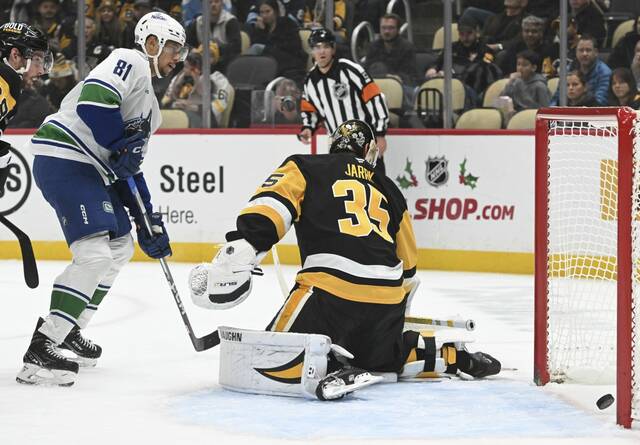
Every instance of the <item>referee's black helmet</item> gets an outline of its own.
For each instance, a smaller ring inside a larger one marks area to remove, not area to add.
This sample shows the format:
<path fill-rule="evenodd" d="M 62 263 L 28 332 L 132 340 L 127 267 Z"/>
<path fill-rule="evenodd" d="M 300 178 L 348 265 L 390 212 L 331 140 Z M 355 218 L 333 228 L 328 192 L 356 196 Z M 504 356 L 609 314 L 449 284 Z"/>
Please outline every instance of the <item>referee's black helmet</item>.
<path fill-rule="evenodd" d="M 328 43 L 333 46 L 335 43 L 335 37 L 333 33 L 329 30 L 325 28 L 317 28 L 313 29 L 308 39 L 308 43 L 311 48 L 320 43 Z"/>
<path fill-rule="evenodd" d="M 366 155 L 371 143 L 375 137 L 371 127 L 365 122 L 357 119 L 353 119 L 344 122 L 335 130 L 331 137 L 330 153 L 349 151 L 356 153 L 358 157 L 364 158 Z"/>

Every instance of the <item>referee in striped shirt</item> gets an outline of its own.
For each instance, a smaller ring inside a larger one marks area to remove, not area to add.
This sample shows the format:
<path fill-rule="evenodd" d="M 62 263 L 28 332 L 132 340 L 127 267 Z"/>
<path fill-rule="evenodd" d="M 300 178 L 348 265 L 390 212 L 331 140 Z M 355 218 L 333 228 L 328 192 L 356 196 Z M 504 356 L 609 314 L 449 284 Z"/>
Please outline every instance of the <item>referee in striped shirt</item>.
<path fill-rule="evenodd" d="M 335 59 L 335 37 L 331 31 L 322 28 L 313 30 L 309 38 L 309 44 L 312 49 L 313 58 L 316 63 L 306 77 L 301 101 L 302 127 L 298 137 L 304 144 L 309 144 L 313 133 L 322 119 L 329 134 L 333 133 L 339 125 L 348 120 L 355 119 L 365 121 L 374 131 L 381 159 L 386 149 L 386 141 L 385 136 L 388 124 L 388 110 L 383 93 L 362 66 L 347 59 Z"/>

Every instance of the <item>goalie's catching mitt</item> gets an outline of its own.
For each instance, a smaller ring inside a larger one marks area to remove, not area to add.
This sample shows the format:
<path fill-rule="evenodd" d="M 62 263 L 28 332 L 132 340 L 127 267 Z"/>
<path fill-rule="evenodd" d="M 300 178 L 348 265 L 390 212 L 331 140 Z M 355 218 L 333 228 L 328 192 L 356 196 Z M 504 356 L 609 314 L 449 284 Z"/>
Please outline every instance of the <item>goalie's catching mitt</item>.
<path fill-rule="evenodd" d="M 189 286 L 192 299 L 195 304 L 206 309 L 227 309 L 237 305 L 243 301 L 249 296 L 252 286 L 252 275 L 263 275 L 262 270 L 257 266 L 267 252 L 259 253 L 245 239 L 239 239 L 225 244 L 218 252 L 211 264 L 201 264 L 192 269 L 189 278 Z"/>

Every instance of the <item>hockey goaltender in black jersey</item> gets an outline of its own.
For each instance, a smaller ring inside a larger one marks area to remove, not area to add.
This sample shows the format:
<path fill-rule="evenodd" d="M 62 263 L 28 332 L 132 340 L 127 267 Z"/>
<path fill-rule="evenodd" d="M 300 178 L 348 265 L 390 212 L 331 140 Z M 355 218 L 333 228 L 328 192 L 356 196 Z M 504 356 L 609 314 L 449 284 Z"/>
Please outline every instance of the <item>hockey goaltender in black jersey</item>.
<path fill-rule="evenodd" d="M 328 354 L 328 375 L 317 385 L 316 394 L 322 401 L 330 398 L 349 391 L 349 382 L 356 382 L 355 388 L 374 382 L 367 371 L 395 373 L 401 377 L 412 377 L 431 372 L 456 373 L 458 369 L 474 377 L 482 377 L 499 373 L 500 363 L 488 354 L 467 352 L 463 345 L 436 340 L 433 333 L 403 331 L 407 299 L 417 286 L 416 274 L 417 248 L 410 218 L 403 195 L 391 180 L 374 169 L 377 156 L 374 133 L 364 121 L 350 120 L 340 125 L 332 135 L 330 155 L 292 155 L 264 181 L 237 219 L 237 230 L 227 234 L 227 244 L 221 248 L 209 268 L 206 294 L 199 278 L 201 269 L 192 270 L 192 299 L 202 307 L 224 309 L 237 304 L 249 295 L 251 288 L 250 272 L 270 248 L 282 238 L 291 226 L 295 227 L 302 263 L 294 286 L 281 308 L 268 326 L 267 331 L 323 335 L 347 351 L 348 366 L 343 358 Z M 221 373 L 229 387 L 228 373 Z"/>
<path fill-rule="evenodd" d="M 322 334 L 327 335 L 356 356 L 355 365 L 369 370 L 396 371 L 402 366 L 401 347 L 403 320 L 405 310 L 403 280 L 412 277 L 416 272 L 417 251 L 409 214 L 402 194 L 389 178 L 374 171 L 373 165 L 350 150 L 324 155 L 295 155 L 288 158 L 261 186 L 237 219 L 238 235 L 245 239 L 259 251 L 268 251 L 294 224 L 301 256 L 302 268 L 297 275 L 295 286 L 281 309 L 269 326 L 268 330 Z"/>

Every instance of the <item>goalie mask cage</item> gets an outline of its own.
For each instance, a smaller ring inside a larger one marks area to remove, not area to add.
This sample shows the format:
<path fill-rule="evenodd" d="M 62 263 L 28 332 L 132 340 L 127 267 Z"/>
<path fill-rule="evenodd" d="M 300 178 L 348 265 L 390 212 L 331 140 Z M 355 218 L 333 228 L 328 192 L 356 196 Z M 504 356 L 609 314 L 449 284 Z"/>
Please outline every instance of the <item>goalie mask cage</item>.
<path fill-rule="evenodd" d="M 616 384 L 617 422 L 627 428 L 640 419 L 640 164 L 640 126 L 635 110 L 623 108 L 546 108 L 539 110 L 536 123 L 535 311 L 534 382 L 539 385 L 554 382 L 573 381 L 577 383 Z"/>

